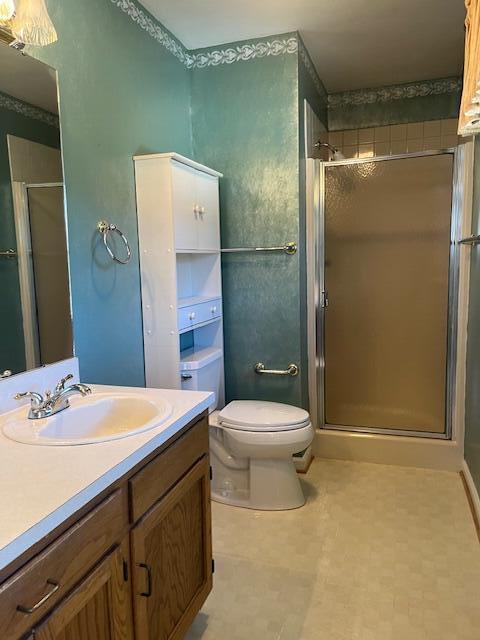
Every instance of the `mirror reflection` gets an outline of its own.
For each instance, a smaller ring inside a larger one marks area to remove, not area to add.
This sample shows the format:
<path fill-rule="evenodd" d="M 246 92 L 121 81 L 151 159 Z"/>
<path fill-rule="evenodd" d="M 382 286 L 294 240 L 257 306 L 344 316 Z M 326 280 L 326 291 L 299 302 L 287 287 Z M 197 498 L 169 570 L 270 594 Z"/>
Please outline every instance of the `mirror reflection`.
<path fill-rule="evenodd" d="M 73 352 L 72 329 L 63 176 L 58 112 L 56 70 L 0 43 L 0 288 L 1 294 L 0 317 L 0 376 L 7 376 L 69 357 Z"/>

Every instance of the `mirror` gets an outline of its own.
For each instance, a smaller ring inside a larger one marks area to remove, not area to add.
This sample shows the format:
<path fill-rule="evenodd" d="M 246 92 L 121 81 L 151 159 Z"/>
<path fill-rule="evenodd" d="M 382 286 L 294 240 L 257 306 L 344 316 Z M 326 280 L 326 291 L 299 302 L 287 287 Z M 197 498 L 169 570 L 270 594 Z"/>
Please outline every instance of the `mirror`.
<path fill-rule="evenodd" d="M 58 111 L 56 70 L 0 42 L 0 290 L 1 294 L 0 315 L 0 378 L 70 357 L 73 353 L 72 326 L 63 177 Z"/>

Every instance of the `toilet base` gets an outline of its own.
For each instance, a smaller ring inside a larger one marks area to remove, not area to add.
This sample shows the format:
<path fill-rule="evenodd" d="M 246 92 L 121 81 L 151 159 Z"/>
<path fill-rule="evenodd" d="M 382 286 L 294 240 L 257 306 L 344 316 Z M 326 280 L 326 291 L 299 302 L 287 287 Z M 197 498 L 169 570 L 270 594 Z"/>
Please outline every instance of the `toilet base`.
<path fill-rule="evenodd" d="M 244 470 L 237 470 L 233 473 L 212 456 L 213 467 L 212 500 L 228 505 L 260 510 L 288 510 L 298 508 L 305 504 L 305 497 L 292 459 L 281 460 L 277 459 L 250 459 L 248 468 Z"/>

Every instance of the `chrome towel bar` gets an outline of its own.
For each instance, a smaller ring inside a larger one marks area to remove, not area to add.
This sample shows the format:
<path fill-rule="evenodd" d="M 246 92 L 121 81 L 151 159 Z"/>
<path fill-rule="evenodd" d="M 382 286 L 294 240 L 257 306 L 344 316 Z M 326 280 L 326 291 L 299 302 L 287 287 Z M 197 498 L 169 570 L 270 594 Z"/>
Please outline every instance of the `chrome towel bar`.
<path fill-rule="evenodd" d="M 221 253 L 228 253 L 251 252 L 283 252 L 288 255 L 294 255 L 297 251 L 297 244 L 294 242 L 287 242 L 283 246 L 263 247 L 251 247 L 231 248 L 221 249 Z"/>
<path fill-rule="evenodd" d="M 480 235 L 473 235 L 472 233 L 472 235 L 466 238 L 459 240 L 459 244 L 470 245 L 475 245 L 480 244 Z"/>
<path fill-rule="evenodd" d="M 104 220 L 102 220 L 97 223 L 97 228 L 98 232 L 102 235 L 104 245 L 110 257 L 116 262 L 122 264 L 126 264 L 130 261 L 131 257 L 131 250 L 128 241 L 126 237 L 118 228 L 115 224 L 111 224 Z M 112 250 L 108 243 L 108 235 L 110 232 L 114 232 L 118 234 L 122 240 L 125 246 L 126 250 L 126 258 L 123 259 L 116 256 Z"/>
<path fill-rule="evenodd" d="M 264 363 L 259 362 L 255 365 L 254 369 L 257 374 L 268 374 L 284 376 L 290 376 L 294 377 L 298 375 L 299 371 L 299 367 L 295 364 L 289 364 L 286 370 L 266 369 Z"/>
<path fill-rule="evenodd" d="M 4 257 L 9 258 L 17 257 L 17 251 L 14 249 L 8 249 L 4 251 L 0 251 L 0 257 Z"/>

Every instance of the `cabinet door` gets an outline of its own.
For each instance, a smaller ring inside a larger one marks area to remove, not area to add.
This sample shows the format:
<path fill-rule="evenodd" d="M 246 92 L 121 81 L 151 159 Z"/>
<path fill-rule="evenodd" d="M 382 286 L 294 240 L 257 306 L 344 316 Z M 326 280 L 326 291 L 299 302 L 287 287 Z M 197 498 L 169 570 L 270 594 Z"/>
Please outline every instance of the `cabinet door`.
<path fill-rule="evenodd" d="M 196 182 L 196 175 L 198 172 L 187 166 L 172 161 L 172 204 L 174 221 L 175 237 L 175 248 L 183 250 L 196 250 L 198 247 L 197 215 Z"/>
<path fill-rule="evenodd" d="M 132 549 L 135 629 L 137 640 L 178 640 L 182 639 L 212 588 L 211 521 L 210 507 L 210 482 L 208 457 L 204 456 L 144 517 L 132 531 Z"/>
<path fill-rule="evenodd" d="M 33 632 L 33 639 L 38 640 L 133 640 L 133 632 L 131 604 L 131 593 L 128 573 L 128 539 L 121 546 L 107 556 L 61 603 Z"/>
<path fill-rule="evenodd" d="M 198 248 L 202 250 L 220 250 L 220 232 L 219 197 L 218 178 L 199 172 L 197 175 L 197 199 L 199 207 L 198 222 Z"/>

